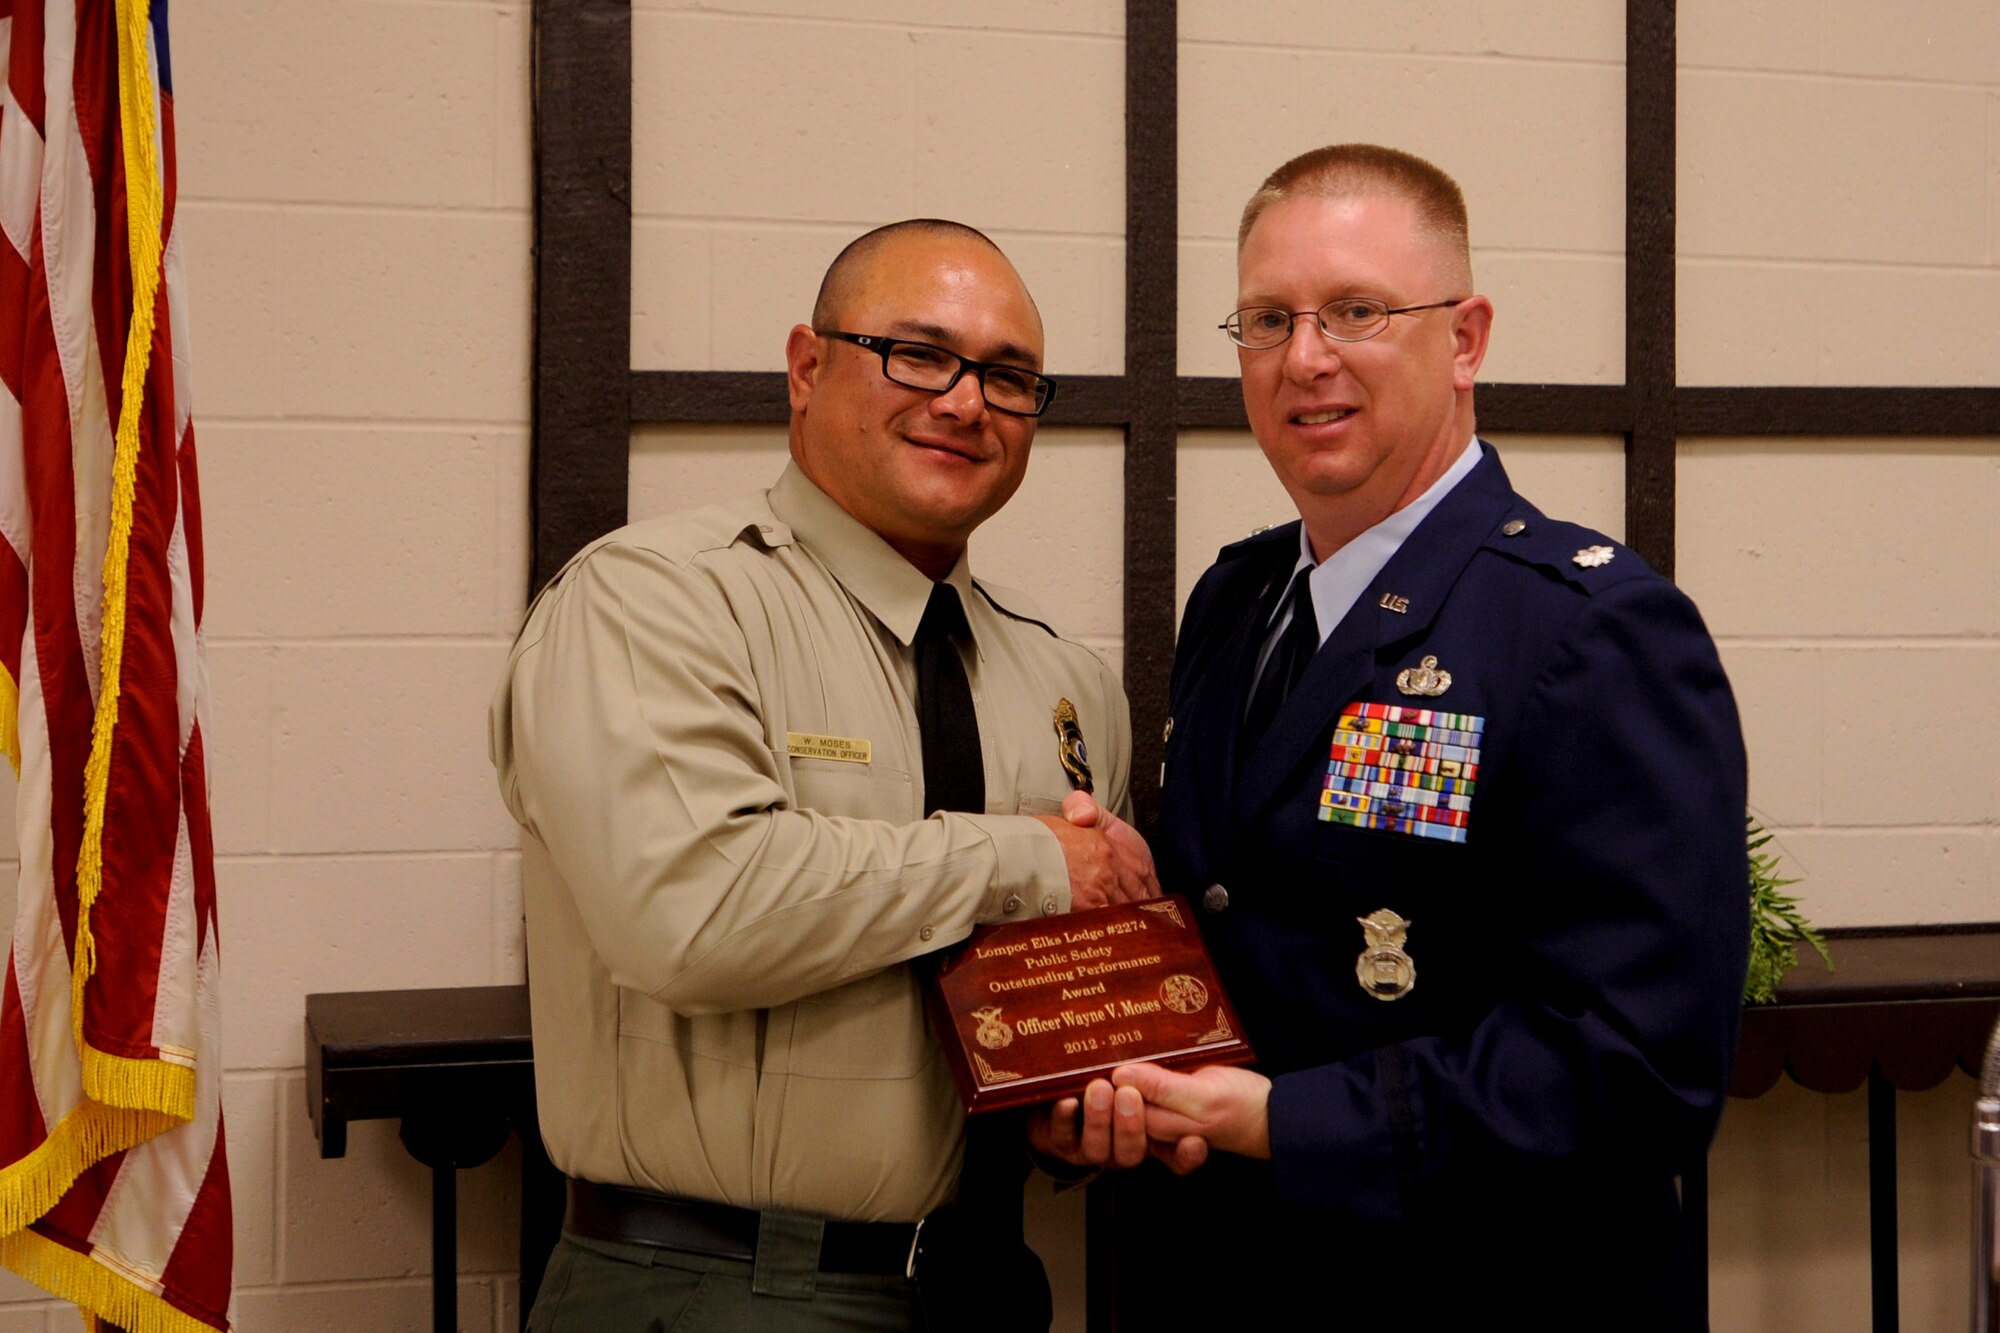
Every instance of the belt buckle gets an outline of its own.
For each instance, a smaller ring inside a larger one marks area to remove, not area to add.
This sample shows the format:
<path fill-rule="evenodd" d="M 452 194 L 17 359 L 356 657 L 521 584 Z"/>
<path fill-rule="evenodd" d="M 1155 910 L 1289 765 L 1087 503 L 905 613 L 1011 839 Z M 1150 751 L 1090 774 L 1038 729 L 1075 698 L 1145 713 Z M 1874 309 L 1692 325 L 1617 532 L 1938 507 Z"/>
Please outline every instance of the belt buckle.
<path fill-rule="evenodd" d="M 905 1274 L 906 1280 L 915 1280 L 915 1264 L 920 1244 L 921 1234 L 927 1218 L 920 1218 L 917 1222 L 913 1231 L 905 1267 Z"/>

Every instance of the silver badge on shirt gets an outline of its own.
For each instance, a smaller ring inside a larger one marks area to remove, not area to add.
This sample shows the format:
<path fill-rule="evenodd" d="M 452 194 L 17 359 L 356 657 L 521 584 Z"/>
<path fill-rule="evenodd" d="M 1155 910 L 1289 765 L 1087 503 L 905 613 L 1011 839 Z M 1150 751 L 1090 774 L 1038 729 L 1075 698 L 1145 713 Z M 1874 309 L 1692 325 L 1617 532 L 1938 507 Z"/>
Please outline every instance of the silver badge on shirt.
<path fill-rule="evenodd" d="M 1377 1000 L 1392 1001 L 1399 999 L 1414 988 L 1415 963 L 1404 947 L 1411 922 L 1385 907 L 1357 920 L 1363 929 L 1367 946 L 1358 957 L 1356 968 L 1357 979 L 1365 992 Z"/>

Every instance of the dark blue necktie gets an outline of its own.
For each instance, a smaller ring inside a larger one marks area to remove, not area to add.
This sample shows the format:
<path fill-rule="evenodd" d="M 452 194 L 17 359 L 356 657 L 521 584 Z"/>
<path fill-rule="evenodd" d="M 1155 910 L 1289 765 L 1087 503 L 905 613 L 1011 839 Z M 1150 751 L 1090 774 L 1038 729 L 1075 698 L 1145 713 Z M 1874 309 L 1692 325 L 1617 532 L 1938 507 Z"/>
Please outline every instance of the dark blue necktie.
<path fill-rule="evenodd" d="M 1278 711 L 1305 672 L 1319 646 L 1318 625 L 1310 587 L 1310 568 L 1296 571 L 1288 591 L 1292 618 L 1270 653 L 1252 691 L 1246 711 L 1243 736 L 1246 746 L 1254 746 L 1269 728 Z"/>

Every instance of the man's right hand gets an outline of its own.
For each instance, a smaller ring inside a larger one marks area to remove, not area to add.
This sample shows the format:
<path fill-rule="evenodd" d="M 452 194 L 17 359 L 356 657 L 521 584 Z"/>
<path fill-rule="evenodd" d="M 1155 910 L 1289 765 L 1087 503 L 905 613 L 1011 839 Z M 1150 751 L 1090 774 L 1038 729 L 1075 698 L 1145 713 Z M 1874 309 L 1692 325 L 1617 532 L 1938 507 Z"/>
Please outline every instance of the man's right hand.
<path fill-rule="evenodd" d="M 1072 911 L 1156 897 L 1161 893 L 1150 850 L 1137 831 L 1084 792 L 1072 792 L 1064 802 L 1062 817 L 1038 816 L 1054 833 L 1062 849 L 1069 875 Z"/>

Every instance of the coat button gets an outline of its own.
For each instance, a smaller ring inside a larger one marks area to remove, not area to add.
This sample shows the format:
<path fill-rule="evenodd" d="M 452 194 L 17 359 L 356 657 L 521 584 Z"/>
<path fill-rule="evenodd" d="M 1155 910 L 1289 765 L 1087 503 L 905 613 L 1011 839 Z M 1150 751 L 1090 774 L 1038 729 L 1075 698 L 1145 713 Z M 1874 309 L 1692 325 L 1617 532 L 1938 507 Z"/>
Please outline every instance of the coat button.
<path fill-rule="evenodd" d="M 1019 911 L 1022 906 L 1022 900 L 1018 894 L 1010 894 L 1002 903 L 1003 913 L 1011 915 Z"/>
<path fill-rule="evenodd" d="M 1524 520 L 1518 518 L 1509 520 L 1501 529 L 1502 534 L 1509 537 L 1519 536 L 1526 531 L 1527 525 Z"/>
<path fill-rule="evenodd" d="M 932 939 L 934 935 L 934 927 L 930 925 L 924 925 L 919 932 L 920 939 L 924 941 L 928 941 Z"/>
<path fill-rule="evenodd" d="M 1220 913 L 1229 906 L 1230 895 L 1225 886 L 1217 883 L 1209 886 L 1203 893 L 1202 902 L 1205 909 L 1212 913 Z"/>
<path fill-rule="evenodd" d="M 1041 911 L 1044 916 L 1057 914 L 1059 906 L 1056 896 L 1050 895 L 1043 899 L 1041 905 Z"/>

